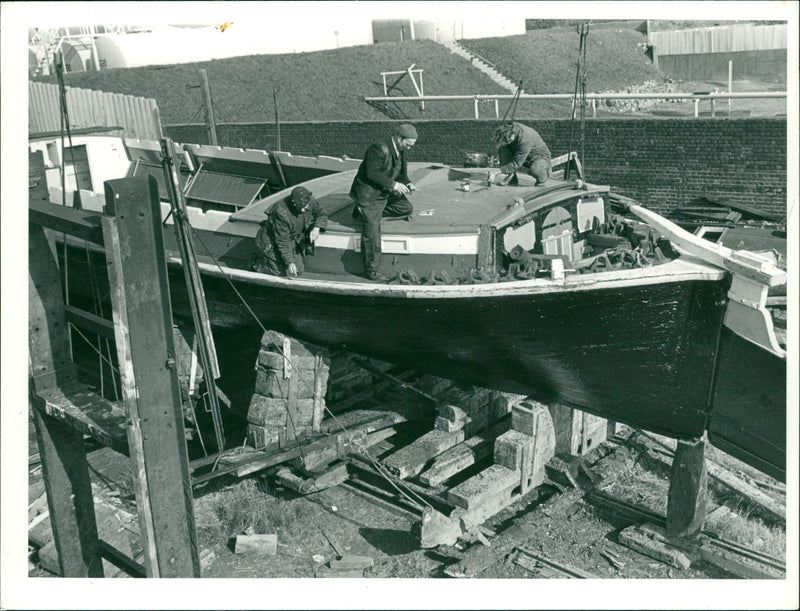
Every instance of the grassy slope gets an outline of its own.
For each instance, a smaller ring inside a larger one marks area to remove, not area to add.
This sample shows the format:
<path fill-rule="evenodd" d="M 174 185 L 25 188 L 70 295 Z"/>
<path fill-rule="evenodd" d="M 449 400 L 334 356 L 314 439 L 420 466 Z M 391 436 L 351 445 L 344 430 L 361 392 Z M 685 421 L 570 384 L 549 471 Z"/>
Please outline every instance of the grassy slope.
<path fill-rule="evenodd" d="M 508 93 L 465 60 L 432 41 L 421 40 L 402 43 L 387 43 L 299 54 L 249 56 L 189 64 L 120 69 L 66 75 L 66 83 L 71 86 L 156 98 L 164 124 L 203 122 L 202 98 L 198 68 L 205 68 L 208 74 L 217 122 L 270 122 L 274 120 L 273 86 L 279 86 L 279 106 L 281 121 L 363 120 L 385 119 L 384 115 L 366 104 L 362 97 L 383 95 L 380 71 L 402 70 L 413 64 L 424 70 L 424 92 L 429 95 Z M 537 93 L 572 93 L 574 85 L 578 38 L 574 31 L 552 31 L 542 30 L 519 36 L 466 41 L 467 45 L 494 63 L 510 78 L 525 78 L 525 90 Z M 597 31 L 590 32 L 587 57 L 587 91 L 597 91 L 621 88 L 660 76 L 636 45 L 645 39 L 634 31 Z M 472 118 L 473 102 L 468 101 L 428 103 L 424 114 L 413 104 L 403 103 L 400 107 L 409 119 Z M 523 104 L 516 116 L 566 116 L 563 109 L 554 113 L 555 104 Z M 392 95 L 415 95 L 410 80 L 406 76 Z M 482 118 L 493 115 L 493 106 L 487 104 L 480 109 Z M 500 114 L 505 113 L 508 103 L 500 103 Z"/>
<path fill-rule="evenodd" d="M 389 43 L 299 54 L 250 56 L 188 64 L 108 70 L 97 73 L 76 73 L 67 75 L 67 85 L 156 98 L 164 124 L 203 121 L 201 90 L 193 87 L 199 85 L 198 68 L 207 69 L 217 122 L 261 122 L 274 120 L 273 86 L 278 86 L 280 118 L 285 121 L 382 119 L 386 117 L 363 102 L 363 97 L 384 95 L 380 72 L 403 70 L 413 64 L 423 69 L 424 91 L 430 95 L 444 94 L 501 93 L 505 91 L 480 72 L 471 68 L 467 61 L 434 42 L 423 40 L 404 43 Z M 425 118 L 446 118 L 452 116 L 453 109 L 440 104 L 431 104 L 424 114 Z M 409 78 L 405 77 L 392 95 L 416 95 Z M 403 106 L 410 118 L 421 116 L 409 103 Z M 471 102 L 462 102 L 459 106 L 467 112 L 471 109 Z"/>
<path fill-rule="evenodd" d="M 579 37 L 576 31 L 554 30 L 535 30 L 523 35 L 501 38 L 488 38 L 463 41 L 464 45 L 495 64 L 500 71 L 513 80 L 524 79 L 523 88 L 529 93 L 574 93 Z M 587 92 L 616 90 L 648 80 L 664 78 L 636 45 L 645 42 L 645 36 L 633 30 L 598 30 L 590 30 L 587 40 L 586 58 Z"/>

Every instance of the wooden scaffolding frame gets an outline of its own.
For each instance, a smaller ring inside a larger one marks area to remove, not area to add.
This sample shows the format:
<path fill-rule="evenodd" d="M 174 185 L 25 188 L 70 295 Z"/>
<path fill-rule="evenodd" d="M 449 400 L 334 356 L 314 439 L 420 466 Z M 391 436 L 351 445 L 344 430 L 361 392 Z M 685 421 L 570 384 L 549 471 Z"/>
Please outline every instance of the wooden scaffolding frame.
<path fill-rule="evenodd" d="M 159 199 L 156 182 L 151 176 L 107 181 L 105 215 L 32 201 L 29 210 L 29 297 L 30 401 L 37 435 L 52 526 L 62 577 L 103 577 L 102 557 L 130 572 L 153 577 L 200 577 L 189 466 L 176 365 Z M 99 540 L 84 440 L 85 434 L 133 459 L 134 482 L 145 567 Z M 65 307 L 57 258 L 45 228 L 103 247 L 108 260 L 113 322 L 70 306 Z M 121 405 L 104 399 L 79 382 L 69 347 L 68 319 L 116 340 L 123 399 Z"/>

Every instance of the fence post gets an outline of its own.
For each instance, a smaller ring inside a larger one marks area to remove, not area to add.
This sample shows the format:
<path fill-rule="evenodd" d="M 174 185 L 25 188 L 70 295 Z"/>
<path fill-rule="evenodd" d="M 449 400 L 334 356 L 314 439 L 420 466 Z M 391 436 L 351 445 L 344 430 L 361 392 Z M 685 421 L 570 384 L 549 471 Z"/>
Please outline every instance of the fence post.
<path fill-rule="evenodd" d="M 693 101 L 694 105 L 694 117 L 697 118 L 699 117 L 699 99 L 695 97 Z"/>
<path fill-rule="evenodd" d="M 497 98 L 495 98 L 494 101 L 495 114 L 496 118 L 499 118 L 499 102 Z"/>
<path fill-rule="evenodd" d="M 477 96 L 473 98 L 474 104 L 474 118 L 477 119 L 479 118 L 479 102 Z"/>
<path fill-rule="evenodd" d="M 731 94 L 732 92 L 732 64 L 733 64 L 732 60 L 728 60 L 728 93 Z M 732 107 L 732 98 L 728 96 L 728 116 L 730 119 Z"/>

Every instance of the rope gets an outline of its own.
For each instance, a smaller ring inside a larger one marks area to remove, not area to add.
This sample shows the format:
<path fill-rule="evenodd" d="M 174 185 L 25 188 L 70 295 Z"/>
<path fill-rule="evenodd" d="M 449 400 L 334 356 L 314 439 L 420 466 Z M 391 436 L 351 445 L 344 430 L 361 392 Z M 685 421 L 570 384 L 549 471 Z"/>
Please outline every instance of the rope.
<path fill-rule="evenodd" d="M 395 483 L 389 474 L 385 472 L 385 468 L 376 461 L 369 453 L 367 449 L 357 452 L 357 454 L 365 456 L 371 463 L 378 473 L 382 477 L 401 494 L 407 498 L 414 506 L 422 509 L 423 507 L 413 499 Z M 344 433 L 349 431 L 346 426 L 342 424 L 326 404 L 325 409 Z M 412 490 L 408 489 L 410 493 L 417 497 L 422 504 L 430 508 L 433 508 L 427 501 Z"/>
<path fill-rule="evenodd" d="M 189 225 L 192 230 L 193 235 L 201 245 L 236 294 L 239 299 L 264 333 L 268 330 L 265 327 L 233 283 L 213 254 L 193 228 Z M 421 509 L 421 505 L 413 499 L 395 483 L 389 474 L 385 470 L 365 449 L 357 453 L 366 457 L 381 476 L 413 505 Z M 326 404 L 325 409 L 344 433 L 351 432 L 335 417 Z M 414 495 L 425 506 L 433 508 L 426 500 L 409 488 L 410 493 Z M 284 394 L 280 379 L 272 369 L 273 376 L 275 374 L 282 397 Z M 292 427 L 296 430 L 290 409 L 286 409 Z M 284 360 L 291 364 L 281 349 L 277 347 L 278 352 Z M 305 458 L 301 444 L 298 448 L 302 459 L 305 463 Z"/>
<path fill-rule="evenodd" d="M 224 270 L 216 258 L 200 237 L 194 230 L 194 228 L 189 225 L 192 230 L 193 235 L 205 250 L 206 254 L 210 257 L 212 261 L 223 275 L 223 276 L 244 306 L 263 332 L 265 333 L 267 330 L 258 317 L 235 286 L 229 276 Z"/>
<path fill-rule="evenodd" d="M 589 26 L 591 22 L 578 26 L 579 40 L 578 60 L 576 71 L 574 94 L 573 93 L 568 154 L 572 151 L 573 138 L 576 110 L 580 97 L 581 111 L 580 124 L 581 134 L 581 160 L 583 160 L 583 142 L 585 131 L 585 82 L 586 78 L 585 69 L 586 47 L 586 39 L 588 36 Z M 564 175 L 565 180 L 569 178 L 570 170 L 570 164 L 568 160 Z"/>
<path fill-rule="evenodd" d="M 297 429 L 294 423 L 291 411 L 288 404 L 288 388 L 284 396 L 283 386 L 276 370 L 268 370 L 276 379 L 281 397 L 286 400 L 287 406 L 286 411 L 291 425 L 296 435 L 297 433 Z M 302 445 L 298 445 L 298 449 L 300 453 L 301 461 L 305 464 L 305 457 Z M 285 361 L 289 362 L 289 361 L 279 348 L 279 353 Z"/>
<path fill-rule="evenodd" d="M 86 337 L 80 329 L 71 323 L 70 322 L 70 327 L 75 330 L 78 334 L 90 347 L 97 352 L 101 360 L 106 362 L 112 370 L 114 372 L 119 373 L 118 368 L 113 365 L 113 363 L 105 357 L 99 349 L 95 347 L 93 343 Z"/>

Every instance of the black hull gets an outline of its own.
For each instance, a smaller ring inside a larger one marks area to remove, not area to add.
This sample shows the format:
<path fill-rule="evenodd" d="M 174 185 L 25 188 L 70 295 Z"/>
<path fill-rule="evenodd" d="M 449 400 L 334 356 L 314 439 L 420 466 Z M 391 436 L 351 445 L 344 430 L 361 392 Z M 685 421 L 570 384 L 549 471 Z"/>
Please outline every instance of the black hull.
<path fill-rule="evenodd" d="M 686 281 L 611 289 L 505 296 L 411 298 L 324 293 L 236 282 L 236 288 L 264 326 L 324 346 L 342 348 L 433 374 L 478 385 L 555 400 L 621 422 L 674 437 L 690 437 L 704 434 L 717 338 L 723 312 L 724 282 Z M 249 312 L 230 298 L 235 294 L 226 280 L 204 275 L 204 288 L 214 324 L 256 324 Z M 181 269 L 170 268 L 173 308 L 178 315 L 189 315 Z"/>
<path fill-rule="evenodd" d="M 718 364 L 713 401 L 713 410 L 708 430 L 709 440 L 716 446 L 739 459 L 782 481 L 786 480 L 786 385 L 787 381 L 786 360 L 775 355 L 745 340 L 727 328 L 723 326 L 718 357 Z"/>

